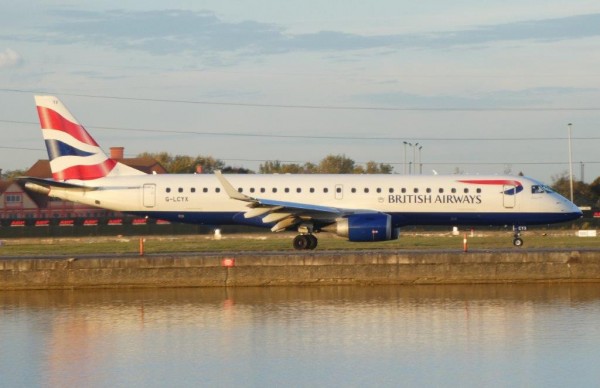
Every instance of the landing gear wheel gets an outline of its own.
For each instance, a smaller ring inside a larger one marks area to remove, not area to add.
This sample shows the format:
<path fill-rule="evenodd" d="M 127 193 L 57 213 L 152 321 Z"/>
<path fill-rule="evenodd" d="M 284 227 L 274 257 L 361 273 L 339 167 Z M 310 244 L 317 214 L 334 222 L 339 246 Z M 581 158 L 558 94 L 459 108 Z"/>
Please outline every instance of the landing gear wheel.
<path fill-rule="evenodd" d="M 294 249 L 298 250 L 302 250 L 306 249 L 309 245 L 309 240 L 306 235 L 299 235 L 295 237 L 293 241 L 293 245 Z"/>
<path fill-rule="evenodd" d="M 318 243 L 318 241 L 316 237 L 311 234 L 307 234 L 305 235 L 299 235 L 295 237 L 293 241 L 293 245 L 294 249 L 299 250 L 311 250 L 316 248 Z"/>
<path fill-rule="evenodd" d="M 523 245 L 523 241 L 520 237 L 516 237 L 515 239 L 514 237 L 513 244 L 514 246 L 521 247 Z"/>
<path fill-rule="evenodd" d="M 307 249 L 313 250 L 316 248 L 318 244 L 318 240 L 314 235 L 310 234 L 311 235 L 306 235 L 309 241 L 309 243 L 307 247 Z"/>

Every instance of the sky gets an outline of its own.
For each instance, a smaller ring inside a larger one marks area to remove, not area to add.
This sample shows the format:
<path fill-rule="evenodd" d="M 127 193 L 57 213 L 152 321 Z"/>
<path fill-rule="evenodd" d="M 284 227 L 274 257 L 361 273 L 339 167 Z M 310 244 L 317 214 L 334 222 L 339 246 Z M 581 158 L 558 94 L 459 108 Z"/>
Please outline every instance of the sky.
<path fill-rule="evenodd" d="M 124 145 L 126 157 L 145 152 L 214 156 L 232 165 L 256 170 L 266 160 L 301 163 L 318 161 L 330 154 L 342 154 L 360 163 L 371 161 L 393 164 L 396 173 L 419 172 L 411 163 L 422 164 L 422 173 L 524 174 L 549 183 L 569 169 L 568 133 L 571 122 L 573 171 L 576 178 L 591 182 L 600 175 L 600 131 L 600 4 L 596 1 L 477 1 L 405 0 L 341 1 L 289 0 L 203 1 L 108 0 L 95 2 L 36 0 L 3 4 L 0 21 L 0 169 L 25 169 L 46 156 L 33 99 L 34 94 L 56 94 L 104 149 Z"/>

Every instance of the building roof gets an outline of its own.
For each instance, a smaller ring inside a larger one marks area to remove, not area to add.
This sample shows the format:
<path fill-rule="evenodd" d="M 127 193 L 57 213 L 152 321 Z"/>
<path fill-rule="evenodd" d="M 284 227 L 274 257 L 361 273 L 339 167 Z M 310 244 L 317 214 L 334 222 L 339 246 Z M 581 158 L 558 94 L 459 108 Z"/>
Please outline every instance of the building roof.
<path fill-rule="evenodd" d="M 118 161 L 129 166 L 149 174 L 155 173 L 159 174 L 163 174 L 167 173 L 166 169 L 158 162 L 154 159 L 145 157 L 139 158 L 127 158 L 121 159 Z"/>
<path fill-rule="evenodd" d="M 13 182 L 12 180 L 0 180 L 0 194 L 4 193 Z"/>

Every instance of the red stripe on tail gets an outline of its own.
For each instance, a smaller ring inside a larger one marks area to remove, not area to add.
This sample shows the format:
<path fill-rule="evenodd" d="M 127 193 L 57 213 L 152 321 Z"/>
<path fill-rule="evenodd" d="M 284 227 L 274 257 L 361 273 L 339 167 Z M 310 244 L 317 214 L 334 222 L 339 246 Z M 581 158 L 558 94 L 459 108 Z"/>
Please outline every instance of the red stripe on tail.
<path fill-rule="evenodd" d="M 94 139 L 88 134 L 84 127 L 76 123 L 71 122 L 54 110 L 44 107 L 38 106 L 37 108 L 41 126 L 42 129 L 50 129 L 62 131 L 68 133 L 76 139 L 84 143 L 94 146 L 98 146 Z"/>
<path fill-rule="evenodd" d="M 101 178 L 107 176 L 112 170 L 116 166 L 117 162 L 111 159 L 108 159 L 101 163 L 96 165 L 78 165 L 70 167 L 58 172 L 53 172 L 53 180 L 68 180 L 72 179 L 85 180 L 91 180 Z"/>

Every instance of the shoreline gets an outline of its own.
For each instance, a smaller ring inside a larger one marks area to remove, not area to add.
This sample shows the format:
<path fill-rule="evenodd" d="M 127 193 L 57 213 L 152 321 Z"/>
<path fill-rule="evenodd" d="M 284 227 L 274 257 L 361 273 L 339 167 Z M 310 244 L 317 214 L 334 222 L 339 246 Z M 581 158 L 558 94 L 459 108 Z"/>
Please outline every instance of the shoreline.
<path fill-rule="evenodd" d="M 129 254 L 102 254 L 53 256 L 47 258 L 38 256 L 3 258 L 0 262 L 0 290 L 115 288 L 209 287 L 348 285 L 473 284 L 561 282 L 600 282 L 600 249 L 487 249 L 464 252 L 460 250 L 382 250 L 297 252 L 293 251 L 264 251 L 148 254 L 144 256 Z"/>

